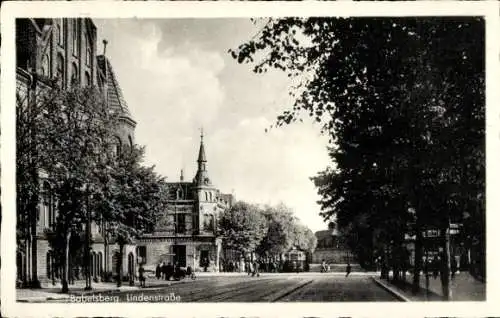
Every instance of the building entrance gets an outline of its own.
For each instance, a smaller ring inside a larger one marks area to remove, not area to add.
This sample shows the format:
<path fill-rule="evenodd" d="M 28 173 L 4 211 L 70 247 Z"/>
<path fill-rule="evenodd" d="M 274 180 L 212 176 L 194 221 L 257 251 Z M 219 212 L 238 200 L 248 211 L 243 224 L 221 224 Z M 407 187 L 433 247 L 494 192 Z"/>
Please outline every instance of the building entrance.
<path fill-rule="evenodd" d="M 209 265 L 209 251 L 207 250 L 203 250 L 201 251 L 200 252 L 200 267 L 208 267 Z"/>
<path fill-rule="evenodd" d="M 184 245 L 175 245 L 173 246 L 174 258 L 174 264 L 178 263 L 178 265 L 182 267 L 186 267 L 186 246 Z"/>

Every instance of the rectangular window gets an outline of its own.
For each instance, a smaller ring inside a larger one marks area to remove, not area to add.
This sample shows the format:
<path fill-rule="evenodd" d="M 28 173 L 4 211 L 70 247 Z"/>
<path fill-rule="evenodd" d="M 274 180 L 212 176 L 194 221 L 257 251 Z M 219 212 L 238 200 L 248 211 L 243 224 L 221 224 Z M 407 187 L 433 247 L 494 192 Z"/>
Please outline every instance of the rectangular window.
<path fill-rule="evenodd" d="M 143 264 L 147 262 L 146 246 L 139 246 L 137 247 L 138 257 L 140 257 L 140 262 Z"/>
<path fill-rule="evenodd" d="M 186 223 L 185 214 L 178 214 L 177 217 L 177 233 L 181 233 L 181 234 L 186 232 Z"/>

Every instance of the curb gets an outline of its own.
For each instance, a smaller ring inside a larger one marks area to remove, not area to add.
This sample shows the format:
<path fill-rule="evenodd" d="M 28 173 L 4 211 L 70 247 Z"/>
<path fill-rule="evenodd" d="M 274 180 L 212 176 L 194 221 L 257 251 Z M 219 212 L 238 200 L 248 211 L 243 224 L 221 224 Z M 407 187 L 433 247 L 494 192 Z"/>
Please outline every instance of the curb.
<path fill-rule="evenodd" d="M 377 284 L 400 300 L 406 302 L 411 302 L 411 300 L 393 287 L 388 284 L 377 278 L 372 276 L 372 280 Z"/>

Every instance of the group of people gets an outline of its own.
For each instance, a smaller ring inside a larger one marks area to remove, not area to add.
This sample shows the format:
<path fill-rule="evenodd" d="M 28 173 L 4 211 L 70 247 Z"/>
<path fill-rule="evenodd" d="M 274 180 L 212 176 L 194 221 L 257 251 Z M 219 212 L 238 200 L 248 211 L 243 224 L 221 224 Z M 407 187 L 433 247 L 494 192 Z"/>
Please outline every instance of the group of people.
<path fill-rule="evenodd" d="M 245 267 L 247 274 L 252 276 L 252 277 L 256 276 L 258 277 L 260 276 L 259 267 L 259 263 L 256 259 L 252 262 L 249 260 L 248 259 L 245 263 Z"/>
<path fill-rule="evenodd" d="M 226 260 L 221 260 L 219 271 L 224 272 L 248 272 L 248 268 L 252 267 L 252 272 L 256 268 L 260 272 L 267 272 L 271 273 L 282 272 L 299 272 L 308 270 L 308 264 L 304 264 L 304 265 L 300 262 L 287 260 L 281 261 L 277 261 L 271 260 L 267 261 L 262 259 L 251 261 L 247 260 L 236 261 Z"/>
<path fill-rule="evenodd" d="M 424 273 L 429 276 L 431 276 L 431 274 L 434 279 L 436 279 L 440 276 L 443 265 L 443 262 L 440 256 L 437 257 L 432 259 L 428 259 L 424 258 Z M 453 279 L 458 270 L 458 265 L 456 260 L 452 257 L 450 261 L 451 276 Z"/>
<path fill-rule="evenodd" d="M 155 271 L 155 275 L 158 280 L 160 279 L 169 280 L 174 277 L 175 277 L 175 273 L 179 271 L 181 267 L 177 264 L 173 265 L 170 261 L 167 265 L 164 261 L 162 264 L 158 264 Z"/>

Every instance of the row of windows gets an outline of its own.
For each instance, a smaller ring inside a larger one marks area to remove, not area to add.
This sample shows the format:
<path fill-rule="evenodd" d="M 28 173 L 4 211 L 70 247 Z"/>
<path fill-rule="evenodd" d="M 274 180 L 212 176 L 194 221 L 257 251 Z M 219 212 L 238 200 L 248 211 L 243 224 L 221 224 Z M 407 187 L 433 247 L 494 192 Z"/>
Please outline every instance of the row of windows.
<path fill-rule="evenodd" d="M 56 67 L 56 73 L 55 75 L 58 80 L 58 82 L 61 86 L 65 81 L 65 67 L 64 58 L 60 52 L 57 56 Z M 50 71 L 50 67 L 49 58 L 46 53 L 42 61 L 42 75 L 49 77 L 51 76 Z M 76 63 L 72 63 L 71 68 L 71 84 L 80 83 L 79 77 L 78 68 Z M 84 86 L 90 86 L 92 82 L 91 77 L 88 71 L 85 71 L 84 76 Z"/>
<path fill-rule="evenodd" d="M 79 40 L 80 28 L 80 19 L 71 19 L 72 29 L 72 52 L 75 57 L 78 57 L 80 53 L 80 44 Z M 57 78 L 60 85 L 66 82 L 65 60 L 62 53 L 58 53 L 56 57 L 56 71 L 53 75 Z M 57 43 L 61 47 L 65 47 L 65 27 L 66 25 L 62 19 L 58 19 L 55 26 L 56 30 Z M 93 54 L 92 44 L 87 33 L 84 34 L 85 46 L 85 63 L 87 67 L 92 68 Z M 47 77 L 51 77 L 51 59 L 49 54 L 44 54 L 42 57 L 41 70 L 42 74 Z M 71 67 L 70 80 L 71 84 L 80 82 L 80 79 L 78 71 L 78 67 L 76 63 L 72 63 Z M 84 85 L 89 86 L 92 82 L 90 73 L 87 70 L 84 74 Z"/>
<path fill-rule="evenodd" d="M 221 202 L 225 204 L 228 204 L 228 202 L 221 197 L 217 197 L 216 195 L 212 195 L 212 193 L 210 192 L 206 192 L 205 190 L 204 195 L 205 201 L 211 202 L 216 201 Z M 200 195 L 201 196 L 200 199 L 200 201 L 203 197 Z"/>
<path fill-rule="evenodd" d="M 79 56 L 80 52 L 80 46 L 79 37 L 81 25 L 80 23 L 80 19 L 71 19 L 72 33 L 72 54 L 75 56 Z M 64 47 L 65 45 L 66 24 L 65 24 L 63 19 L 58 19 L 56 23 L 56 29 L 57 41 L 59 46 Z M 90 66 L 92 61 L 92 44 L 89 39 L 89 35 L 86 33 L 84 34 L 85 46 L 85 61 L 87 66 Z"/>

